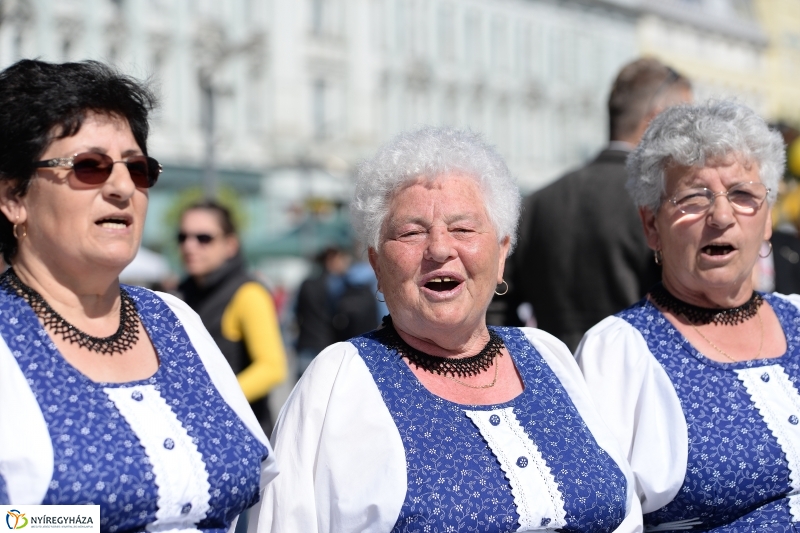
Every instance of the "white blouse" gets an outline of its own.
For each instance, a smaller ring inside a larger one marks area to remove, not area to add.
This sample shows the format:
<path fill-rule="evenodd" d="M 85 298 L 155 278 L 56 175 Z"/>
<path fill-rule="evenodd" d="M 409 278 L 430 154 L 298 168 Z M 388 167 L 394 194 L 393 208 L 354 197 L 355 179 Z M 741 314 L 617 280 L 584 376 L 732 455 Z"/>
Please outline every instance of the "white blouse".
<path fill-rule="evenodd" d="M 387 355 L 377 351 L 378 368 L 400 362 L 403 368 L 395 367 L 403 378 L 396 383 L 389 375 L 375 377 L 354 343 L 367 350 L 362 337 L 332 345 L 317 357 L 298 383 L 279 416 L 272 439 L 282 474 L 266 490 L 260 516 L 259 533 L 297 531 L 307 533 L 326 532 L 388 532 L 393 530 L 407 498 L 411 498 L 409 483 L 426 477 L 416 473 L 431 466 L 416 464 L 406 456 L 406 450 L 422 447 L 425 443 L 413 442 L 410 429 L 398 427 L 382 392 L 401 387 L 399 381 L 405 381 L 420 394 L 399 394 L 398 404 L 410 413 L 427 413 L 425 406 L 461 408 L 427 392 L 394 353 Z M 496 460 L 491 461 L 508 473 L 521 526 L 518 531 L 552 530 L 563 525 L 563 502 L 554 501 L 554 507 L 545 504 L 560 493 L 551 476 L 534 474 L 538 471 L 549 472 L 541 454 L 537 453 L 536 439 L 528 436 L 513 415 L 513 401 L 499 406 L 464 406 L 460 412 L 474 423 L 483 438 L 476 446 L 483 450 L 488 446 Z M 556 376 L 599 446 L 620 466 L 627 484 L 627 492 L 623 491 L 625 518 L 615 531 L 624 532 L 641 531 L 641 513 L 627 465 L 616 444 L 595 410 L 576 363 L 566 347 L 556 339 L 543 331 L 527 328 L 521 331 Z M 420 507 L 440 496 L 433 488 L 424 499 L 412 498 Z M 478 480 L 471 473 L 453 484 L 475 483 L 479 490 Z M 447 448 L 453 432 L 445 429 L 440 445 Z M 546 383 L 536 383 L 541 392 L 552 385 Z M 448 424 L 444 415 L 434 426 Z M 519 358 L 514 359 L 523 376 Z M 424 424 L 430 421 L 423 419 L 415 423 Z"/>
<path fill-rule="evenodd" d="M 775 498 L 799 491 L 795 478 L 800 479 L 800 431 L 800 396 L 795 385 L 800 367 L 798 339 L 800 296 L 764 295 L 777 314 L 787 338 L 788 352 L 780 358 L 722 364 L 703 357 L 649 302 L 641 302 L 615 316 L 608 317 L 587 332 L 577 350 L 576 357 L 596 407 L 623 450 L 634 473 L 644 515 L 658 511 L 658 522 L 647 530 L 687 529 L 704 523 L 708 527 L 725 512 L 731 521 L 746 518 L 751 510 L 764 504 L 770 520 L 800 521 L 800 506 L 790 501 L 778 506 Z M 762 504 L 757 500 L 762 477 L 768 482 L 762 485 L 777 493 L 773 496 L 768 491 Z M 678 504 L 679 492 L 681 500 L 697 504 L 694 510 L 682 515 L 687 503 Z M 720 515 L 714 516 L 712 499 L 717 501 Z M 785 479 L 777 478 L 775 472 L 784 472 Z M 742 527 L 755 527 L 752 519 Z M 739 516 L 734 510 L 738 504 L 742 510 Z"/>
<path fill-rule="evenodd" d="M 236 510 L 252 504 L 251 495 L 255 497 L 278 472 L 273 452 L 230 367 L 195 312 L 174 296 L 127 286 L 159 355 L 160 365 L 154 377 L 129 383 L 96 383 L 83 376 L 60 356 L 30 307 L 20 299 L 0 290 L 0 497 L 13 504 L 67 504 L 91 502 L 100 504 L 103 531 L 150 527 L 166 530 L 189 530 L 235 526 Z"/>

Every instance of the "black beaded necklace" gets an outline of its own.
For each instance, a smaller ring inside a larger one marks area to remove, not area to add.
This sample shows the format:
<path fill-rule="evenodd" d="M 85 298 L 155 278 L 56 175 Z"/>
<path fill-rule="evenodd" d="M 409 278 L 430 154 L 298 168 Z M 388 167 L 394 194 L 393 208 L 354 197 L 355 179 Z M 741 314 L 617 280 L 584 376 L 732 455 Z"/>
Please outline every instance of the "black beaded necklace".
<path fill-rule="evenodd" d="M 81 347 L 100 354 L 111 355 L 129 350 L 138 343 L 138 317 L 134 302 L 130 296 L 124 289 L 120 288 L 121 301 L 120 312 L 120 325 L 116 332 L 108 337 L 94 337 L 76 328 L 68 322 L 48 304 L 40 294 L 22 282 L 11 267 L 0 279 L 0 285 L 21 297 L 28 303 L 47 328 L 71 343 L 76 343 Z"/>
<path fill-rule="evenodd" d="M 740 324 L 756 316 L 759 308 L 764 301 L 762 296 L 755 291 L 747 302 L 735 308 L 721 308 L 717 309 L 700 307 L 683 301 L 671 294 L 661 283 L 650 289 L 649 294 L 653 301 L 661 307 L 677 315 L 682 315 L 693 324 L 698 324 L 702 325 L 712 323 L 719 325 L 735 325 Z"/>
<path fill-rule="evenodd" d="M 488 370 L 498 355 L 502 356 L 503 340 L 489 328 L 490 339 L 481 351 L 473 356 L 457 359 L 433 356 L 416 349 L 407 344 L 399 335 L 394 327 L 390 315 L 383 318 L 384 329 L 380 330 L 381 340 L 388 349 L 396 351 L 401 358 L 405 357 L 411 364 L 426 371 L 444 376 L 449 374 L 455 377 L 469 377 L 478 375 Z"/>

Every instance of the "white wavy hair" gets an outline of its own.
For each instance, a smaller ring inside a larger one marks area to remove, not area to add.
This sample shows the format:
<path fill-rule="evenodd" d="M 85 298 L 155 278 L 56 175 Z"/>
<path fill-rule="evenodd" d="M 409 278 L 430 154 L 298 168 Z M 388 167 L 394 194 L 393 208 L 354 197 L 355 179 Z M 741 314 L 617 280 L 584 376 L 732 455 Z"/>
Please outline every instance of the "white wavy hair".
<path fill-rule="evenodd" d="M 655 214 L 661 204 L 665 190 L 665 169 L 671 164 L 686 166 L 703 167 L 709 159 L 715 159 L 734 154 L 742 156 L 746 162 L 758 164 L 761 182 L 770 189 L 767 200 L 771 206 L 776 199 L 778 185 L 783 174 L 786 156 L 782 137 L 778 132 L 770 130 L 765 121 L 748 107 L 735 101 L 719 100 L 696 105 L 681 105 L 669 108 L 663 112 L 651 122 L 638 146 L 628 157 L 626 166 L 628 174 L 627 188 L 637 207 L 649 207 Z"/>
<path fill-rule="evenodd" d="M 465 130 L 427 126 L 415 131 L 401 133 L 379 149 L 374 157 L 361 163 L 356 169 L 354 198 L 350 205 L 351 220 L 358 238 L 369 247 L 379 250 L 381 231 L 387 216 L 391 199 L 396 192 L 424 177 L 430 182 L 441 176 L 455 173 L 473 178 L 480 185 L 486 210 L 500 241 L 508 236 L 510 243 L 509 254 L 516 242 L 516 233 L 520 211 L 521 198 L 518 187 L 505 162 L 496 149 L 485 141 L 480 134 Z"/>

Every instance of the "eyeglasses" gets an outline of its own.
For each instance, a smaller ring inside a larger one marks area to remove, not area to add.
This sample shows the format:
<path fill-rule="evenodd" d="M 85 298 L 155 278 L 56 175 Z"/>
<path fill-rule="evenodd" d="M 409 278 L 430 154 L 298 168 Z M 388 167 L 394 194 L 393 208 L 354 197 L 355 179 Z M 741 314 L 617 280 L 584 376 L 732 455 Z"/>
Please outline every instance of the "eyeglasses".
<path fill-rule="evenodd" d="M 707 213 L 717 196 L 726 196 L 732 207 L 737 213 L 748 215 L 754 214 L 761 206 L 771 190 L 761 183 L 752 181 L 739 183 L 722 192 L 714 192 L 707 188 L 697 188 L 687 189 L 679 192 L 669 201 L 683 213 L 693 215 Z"/>
<path fill-rule="evenodd" d="M 178 243 L 181 244 L 185 243 L 187 240 L 192 238 L 197 240 L 200 245 L 206 245 L 212 242 L 216 237 L 215 235 L 201 233 L 199 234 L 195 234 L 180 232 L 177 236 Z"/>
<path fill-rule="evenodd" d="M 114 164 L 119 163 L 125 164 L 129 172 L 134 185 L 139 188 L 148 188 L 154 186 L 163 168 L 154 158 L 142 155 L 132 156 L 125 160 L 115 161 L 109 156 L 105 154 L 92 152 L 83 152 L 70 157 L 51 159 L 37 162 L 36 168 L 56 168 L 60 167 L 72 169 L 72 173 L 80 184 L 94 186 L 101 185 L 110 177 Z M 77 185 L 74 181 L 72 185 Z"/>

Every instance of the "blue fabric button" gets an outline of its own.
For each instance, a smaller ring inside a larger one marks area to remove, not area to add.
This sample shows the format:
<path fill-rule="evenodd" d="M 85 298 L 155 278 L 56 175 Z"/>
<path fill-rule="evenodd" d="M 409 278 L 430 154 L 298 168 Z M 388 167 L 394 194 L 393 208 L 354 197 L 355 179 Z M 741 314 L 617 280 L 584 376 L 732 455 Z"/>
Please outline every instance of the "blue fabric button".
<path fill-rule="evenodd" d="M 498 426 L 500 423 L 500 418 L 498 415 L 494 414 L 492 415 L 491 415 L 489 420 L 492 425 L 494 426 Z"/>
<path fill-rule="evenodd" d="M 527 457 L 523 456 L 522 456 L 517 459 L 516 464 L 519 468 L 524 468 L 528 465 L 528 461 Z"/>
<path fill-rule="evenodd" d="M 143 399 L 143 395 L 140 391 L 136 390 L 132 392 L 131 397 L 133 400 L 138 401 L 142 401 Z"/>
<path fill-rule="evenodd" d="M 544 517 L 546 518 L 542 518 L 540 525 L 541 526 L 543 527 L 548 525 L 551 521 L 551 520 L 552 519 Z"/>
<path fill-rule="evenodd" d="M 791 415 L 788 420 L 793 425 L 797 425 L 800 420 L 799 420 L 797 416 L 793 415 Z"/>
<path fill-rule="evenodd" d="M 169 438 L 168 438 L 164 441 L 163 445 L 167 450 L 171 450 L 174 448 L 175 444 L 173 440 Z"/>
<path fill-rule="evenodd" d="M 770 378 L 769 374 L 765 372 L 760 376 L 762 381 L 765 382 L 769 382 Z"/>
<path fill-rule="evenodd" d="M 189 513 L 190 512 L 192 508 L 192 504 L 190 503 L 188 503 L 184 505 L 181 510 L 181 514 L 185 515 Z"/>

